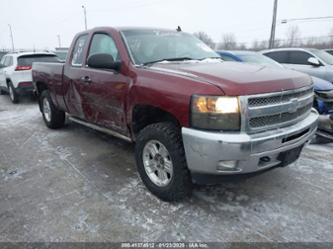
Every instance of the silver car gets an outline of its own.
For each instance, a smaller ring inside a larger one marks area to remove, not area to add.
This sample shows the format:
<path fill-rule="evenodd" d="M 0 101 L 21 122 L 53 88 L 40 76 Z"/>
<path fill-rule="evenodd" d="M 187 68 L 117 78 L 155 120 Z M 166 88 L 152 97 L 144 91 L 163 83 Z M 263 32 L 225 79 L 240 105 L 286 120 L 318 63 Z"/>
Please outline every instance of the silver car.
<path fill-rule="evenodd" d="M 287 68 L 296 70 L 328 81 L 333 83 L 333 56 L 325 51 L 317 49 L 303 48 L 281 48 L 279 49 L 275 49 L 262 51 L 261 53 L 282 64 Z"/>

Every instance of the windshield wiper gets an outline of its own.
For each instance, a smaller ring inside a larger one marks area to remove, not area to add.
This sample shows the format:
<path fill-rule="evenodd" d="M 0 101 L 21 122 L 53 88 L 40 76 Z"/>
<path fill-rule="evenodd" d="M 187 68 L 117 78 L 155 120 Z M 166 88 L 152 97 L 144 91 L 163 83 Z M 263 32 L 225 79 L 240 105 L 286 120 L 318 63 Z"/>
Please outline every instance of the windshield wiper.
<path fill-rule="evenodd" d="M 177 57 L 173 58 L 169 58 L 161 59 L 153 61 L 146 62 L 142 64 L 144 66 L 160 62 L 165 61 L 179 61 L 192 60 L 196 60 L 196 59 L 189 57 Z"/>

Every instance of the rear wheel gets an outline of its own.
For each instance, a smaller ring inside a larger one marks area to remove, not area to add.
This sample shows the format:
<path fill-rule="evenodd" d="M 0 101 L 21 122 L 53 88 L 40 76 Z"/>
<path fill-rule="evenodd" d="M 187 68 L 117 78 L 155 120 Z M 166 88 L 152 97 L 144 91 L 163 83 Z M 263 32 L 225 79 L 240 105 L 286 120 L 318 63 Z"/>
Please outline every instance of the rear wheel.
<path fill-rule="evenodd" d="M 19 102 L 19 98 L 18 94 L 17 94 L 15 89 L 12 83 L 10 81 L 8 85 L 8 89 L 10 100 L 13 101 L 11 102 L 15 104 Z"/>
<path fill-rule="evenodd" d="M 167 122 L 163 122 L 150 125 L 143 129 L 139 134 L 137 138 L 135 152 L 137 165 L 140 176 L 143 182 L 151 192 L 164 201 L 178 201 L 190 195 L 192 190 L 192 183 L 190 173 L 187 167 L 183 145 L 179 129 L 171 123 Z"/>
<path fill-rule="evenodd" d="M 44 121 L 48 128 L 55 129 L 63 127 L 65 122 L 65 112 L 58 110 L 53 103 L 48 90 L 44 90 L 46 91 L 43 91 L 40 97 L 40 105 Z"/>

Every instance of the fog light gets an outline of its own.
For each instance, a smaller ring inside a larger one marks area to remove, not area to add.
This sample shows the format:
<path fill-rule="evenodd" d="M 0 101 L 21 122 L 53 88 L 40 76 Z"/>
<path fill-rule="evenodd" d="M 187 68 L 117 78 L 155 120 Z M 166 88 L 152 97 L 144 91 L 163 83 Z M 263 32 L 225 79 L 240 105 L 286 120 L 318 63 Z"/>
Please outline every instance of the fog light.
<path fill-rule="evenodd" d="M 235 169 L 237 164 L 237 161 L 219 161 L 219 162 L 216 168 L 218 172 L 219 171 L 224 171 L 231 170 L 231 171 Z"/>

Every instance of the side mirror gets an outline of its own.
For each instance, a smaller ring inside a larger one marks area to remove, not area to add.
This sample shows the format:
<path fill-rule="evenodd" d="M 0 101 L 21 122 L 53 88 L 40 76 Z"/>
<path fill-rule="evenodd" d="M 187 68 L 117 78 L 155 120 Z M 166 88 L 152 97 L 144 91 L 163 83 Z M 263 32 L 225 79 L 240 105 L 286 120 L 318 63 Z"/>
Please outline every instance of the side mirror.
<path fill-rule="evenodd" d="M 308 63 L 313 66 L 316 66 L 317 67 L 321 65 L 321 64 L 318 59 L 314 57 L 310 57 L 308 60 Z"/>
<path fill-rule="evenodd" d="M 109 54 L 101 53 L 97 53 L 99 54 L 94 54 L 90 56 L 89 57 L 87 63 L 89 67 L 94 68 L 105 69 L 109 69 L 116 70 L 116 71 L 120 69 L 120 62 L 115 62 L 113 56 Z"/>

